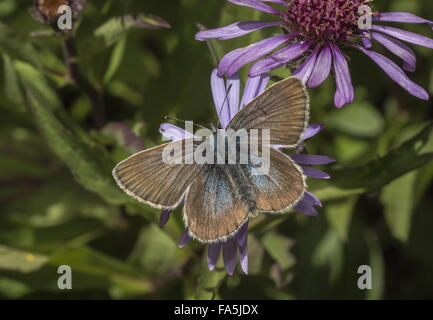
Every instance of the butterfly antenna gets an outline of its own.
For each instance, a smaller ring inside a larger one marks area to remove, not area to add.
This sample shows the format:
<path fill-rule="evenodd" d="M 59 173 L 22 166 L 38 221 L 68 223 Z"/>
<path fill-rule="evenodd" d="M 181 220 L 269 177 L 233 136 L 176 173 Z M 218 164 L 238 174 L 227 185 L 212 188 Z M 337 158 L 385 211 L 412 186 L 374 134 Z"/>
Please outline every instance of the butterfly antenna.
<path fill-rule="evenodd" d="M 187 121 L 179 119 L 169 116 L 165 116 L 164 119 L 167 120 L 176 121 L 184 123 L 188 122 Z M 193 123 L 193 125 L 203 129 L 205 129 L 207 128 L 203 126 L 195 123 Z"/>
<path fill-rule="evenodd" d="M 226 92 L 225 98 L 222 104 L 218 114 L 218 121 L 217 128 L 221 123 L 220 118 L 221 120 L 221 114 L 224 106 L 228 99 L 228 96 L 233 85 L 231 83 Z"/>

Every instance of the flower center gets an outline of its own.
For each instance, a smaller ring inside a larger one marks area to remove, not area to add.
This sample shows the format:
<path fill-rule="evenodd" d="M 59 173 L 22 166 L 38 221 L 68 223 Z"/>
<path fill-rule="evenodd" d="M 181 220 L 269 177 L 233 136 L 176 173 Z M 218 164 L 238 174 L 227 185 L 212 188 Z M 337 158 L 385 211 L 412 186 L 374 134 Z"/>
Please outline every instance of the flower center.
<path fill-rule="evenodd" d="M 291 0 L 286 10 L 283 15 L 284 22 L 286 23 L 286 28 L 292 31 L 298 31 L 300 35 L 310 40 L 319 41 L 330 41 L 335 42 L 345 40 L 353 36 L 358 30 L 358 22 L 362 15 L 359 8 L 371 1 L 369 0 Z"/>

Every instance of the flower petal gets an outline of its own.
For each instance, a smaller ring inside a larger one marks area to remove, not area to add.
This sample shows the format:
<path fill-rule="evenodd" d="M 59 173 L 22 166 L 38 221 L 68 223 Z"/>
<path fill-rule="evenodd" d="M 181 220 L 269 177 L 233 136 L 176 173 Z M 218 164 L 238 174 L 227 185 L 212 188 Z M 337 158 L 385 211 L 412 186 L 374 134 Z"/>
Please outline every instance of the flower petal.
<path fill-rule="evenodd" d="M 248 77 L 243 93 L 243 96 L 240 108 L 244 107 L 247 104 L 264 91 L 270 78 L 270 76 L 266 74 L 263 74 L 258 76 L 252 77 Z"/>
<path fill-rule="evenodd" d="M 305 190 L 304 196 L 304 200 L 309 202 L 314 206 L 318 206 L 322 207 L 323 206 L 322 203 L 319 198 L 310 192 L 306 191 Z"/>
<path fill-rule="evenodd" d="M 236 239 L 231 239 L 227 240 L 227 242 L 223 244 L 223 255 L 224 265 L 226 270 L 229 275 L 233 275 L 236 264 L 237 250 L 237 243 Z"/>
<path fill-rule="evenodd" d="M 372 29 L 376 31 L 381 32 L 396 38 L 403 41 L 424 47 L 428 48 L 433 49 L 433 39 L 411 32 L 396 28 L 392 27 L 374 25 Z"/>
<path fill-rule="evenodd" d="M 311 75 L 308 81 L 308 88 L 314 88 L 320 86 L 328 77 L 330 73 L 332 62 L 332 53 L 328 45 L 325 45 L 318 56 L 315 66 Z"/>
<path fill-rule="evenodd" d="M 380 22 L 394 22 L 409 23 L 420 24 L 424 23 L 429 24 L 433 29 L 433 22 L 417 16 L 411 13 L 403 12 L 387 12 L 383 13 L 379 13 L 378 15 L 373 15 L 373 20 Z"/>
<path fill-rule="evenodd" d="M 183 248 L 185 246 L 191 241 L 192 241 L 192 237 L 189 235 L 189 231 L 188 228 L 186 228 L 180 239 L 178 246 L 179 248 Z"/>
<path fill-rule="evenodd" d="M 248 222 L 245 222 L 240 229 L 237 234 L 236 237 L 237 242 L 239 246 L 240 256 L 240 261 L 241 267 L 245 274 L 248 274 L 248 252 L 247 248 L 248 226 Z"/>
<path fill-rule="evenodd" d="M 336 85 L 336 93 L 334 98 L 334 102 L 337 108 L 340 108 L 346 104 L 353 102 L 355 96 L 354 89 L 352 82 L 348 65 L 346 60 L 343 54 L 336 44 L 331 44 L 330 47 L 333 53 L 334 61 L 334 69 Z"/>
<path fill-rule="evenodd" d="M 317 169 L 303 166 L 301 166 L 304 174 L 305 176 L 318 179 L 330 179 L 330 175 L 325 172 L 322 171 Z"/>
<path fill-rule="evenodd" d="M 314 136 L 324 129 L 324 126 L 319 124 L 310 124 L 306 129 L 303 135 L 302 139 L 303 141 L 308 139 Z"/>
<path fill-rule="evenodd" d="M 217 69 L 214 69 L 211 75 L 211 85 L 212 93 L 217 114 L 219 117 L 220 122 L 223 128 L 227 126 L 230 121 L 230 110 L 228 101 L 226 99 L 227 94 L 226 89 L 224 78 L 220 76 L 219 77 Z M 224 107 L 223 105 L 224 102 Z"/>
<path fill-rule="evenodd" d="M 223 27 L 201 31 L 195 35 L 195 39 L 202 41 L 209 39 L 213 39 L 224 40 L 236 38 L 266 27 L 279 26 L 281 23 L 278 21 L 274 22 L 252 21 L 241 21 Z"/>
<path fill-rule="evenodd" d="M 302 200 L 298 202 L 298 203 L 293 209 L 303 214 L 311 216 L 317 216 L 318 214 L 318 213 L 314 207 L 312 206 L 310 202 L 305 200 Z"/>
<path fill-rule="evenodd" d="M 229 90 L 230 91 L 226 94 L 229 95 L 227 97 L 229 105 L 229 121 L 233 118 L 238 111 L 239 109 L 240 82 L 238 74 L 235 74 L 227 80 L 227 90 Z"/>
<path fill-rule="evenodd" d="M 289 154 L 290 158 L 296 162 L 296 163 L 304 165 L 324 165 L 332 163 L 336 161 L 336 160 L 331 158 L 327 156 L 320 155 L 300 154 Z"/>
<path fill-rule="evenodd" d="M 279 11 L 271 7 L 256 0 L 227 0 L 230 2 L 239 5 L 244 6 L 251 7 L 260 11 L 278 16 L 282 15 Z"/>
<path fill-rule="evenodd" d="M 210 271 L 214 270 L 219 258 L 222 246 L 222 243 L 217 243 L 215 244 L 209 244 L 208 247 L 208 268 Z"/>
<path fill-rule="evenodd" d="M 254 44 L 248 46 L 244 48 L 237 49 L 231 52 L 224 56 L 221 60 L 218 68 L 219 72 L 218 74 L 221 76 L 226 73 L 230 77 L 234 75 L 240 68 L 249 63 L 254 61 L 267 54 L 285 42 L 291 39 L 294 36 L 290 34 L 286 34 L 284 35 L 280 35 L 268 38 Z"/>
<path fill-rule="evenodd" d="M 372 47 L 372 43 L 370 38 L 366 36 L 362 36 L 362 38 L 361 39 L 365 48 L 370 49 Z"/>
<path fill-rule="evenodd" d="M 270 56 L 266 58 L 259 61 L 252 66 L 249 72 L 249 76 L 256 76 L 263 73 L 269 72 L 280 67 L 293 60 L 297 58 L 304 53 L 310 48 L 311 44 L 310 42 L 298 42 L 290 45 L 276 52 Z"/>
<path fill-rule="evenodd" d="M 164 123 L 160 125 L 160 129 L 159 130 L 160 132 L 163 136 L 171 141 L 179 140 L 189 138 L 193 138 L 194 136 L 195 135 L 175 125 L 168 123 Z"/>
<path fill-rule="evenodd" d="M 379 33 L 372 33 L 373 38 L 384 46 L 391 52 L 402 59 L 404 63 L 403 67 L 406 71 L 413 72 L 416 70 L 417 60 L 416 56 L 413 50 L 400 41 L 396 39 L 390 37 Z"/>
<path fill-rule="evenodd" d="M 364 48 L 356 44 L 352 44 L 353 46 L 361 51 L 372 59 L 378 66 L 382 68 L 387 75 L 404 89 L 412 95 L 420 99 L 428 101 L 429 99 L 429 95 L 426 90 L 421 87 L 409 79 L 402 69 L 394 62 L 386 57 L 378 53 Z"/>
<path fill-rule="evenodd" d="M 285 6 L 289 5 L 288 4 L 287 1 L 281 0 L 259 0 L 265 2 L 270 2 L 278 4 Z"/>
<path fill-rule="evenodd" d="M 299 67 L 293 75 L 294 76 L 298 78 L 305 84 L 307 83 L 313 71 L 316 64 L 317 58 L 321 48 L 321 45 L 317 45 L 313 51 L 303 64 Z"/>
<path fill-rule="evenodd" d="M 165 226 L 169 219 L 170 215 L 172 211 L 173 210 L 167 209 L 166 209 L 162 211 L 160 215 L 160 227 L 163 228 Z"/>

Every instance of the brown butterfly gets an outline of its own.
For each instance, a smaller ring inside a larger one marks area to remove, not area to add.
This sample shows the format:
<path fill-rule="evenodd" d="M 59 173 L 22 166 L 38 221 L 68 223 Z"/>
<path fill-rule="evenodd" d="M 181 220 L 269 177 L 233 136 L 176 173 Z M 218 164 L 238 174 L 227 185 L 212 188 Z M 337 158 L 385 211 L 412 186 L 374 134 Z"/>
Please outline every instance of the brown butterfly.
<path fill-rule="evenodd" d="M 167 164 L 163 159 L 164 148 L 179 148 L 183 151 L 178 155 L 184 159 L 191 159 L 195 149 L 200 142 L 193 138 L 189 138 L 172 142 L 139 152 L 119 163 L 113 170 L 113 174 L 119 186 L 128 194 L 140 201 L 158 209 L 173 209 L 184 203 L 183 218 L 191 236 L 206 244 L 224 240 L 235 233 L 249 218 L 259 212 L 282 213 L 293 207 L 303 196 L 306 188 L 305 177 L 302 171 L 288 156 L 274 148 L 270 148 L 269 167 L 267 174 L 259 175 L 253 174 L 254 164 L 203 164 L 191 163 Z M 277 145 L 296 149 L 307 126 L 309 114 L 309 98 L 305 87 L 299 79 L 292 77 L 274 84 L 240 110 L 229 123 L 226 129 L 245 129 L 248 133 L 255 129 L 259 130 L 270 129 L 270 145 Z M 193 143 L 194 148 L 186 148 L 187 143 Z"/>

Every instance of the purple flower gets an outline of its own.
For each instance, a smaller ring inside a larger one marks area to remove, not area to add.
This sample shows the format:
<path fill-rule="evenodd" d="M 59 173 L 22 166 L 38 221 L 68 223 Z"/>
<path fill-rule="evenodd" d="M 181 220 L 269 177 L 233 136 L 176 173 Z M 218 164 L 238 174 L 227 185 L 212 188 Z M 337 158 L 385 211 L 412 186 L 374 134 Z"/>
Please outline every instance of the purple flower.
<path fill-rule="evenodd" d="M 239 110 L 265 90 L 269 79 L 269 75 L 260 75 L 255 77 L 249 78 L 245 85 L 242 98 L 240 95 L 240 81 L 237 74 L 226 81 L 221 77 L 215 68 L 211 75 L 211 87 L 215 105 L 221 125 L 225 128 Z M 209 270 L 213 270 L 221 253 L 223 257 L 224 265 L 228 274 L 232 275 L 236 265 L 238 250 L 240 257 L 240 264 L 244 273 L 248 274 L 247 234 L 248 228 L 248 221 L 239 230 L 236 234 L 225 242 L 217 243 L 208 245 L 208 264 Z M 319 155 L 299 154 L 288 154 L 294 161 L 300 165 L 304 172 L 305 176 L 320 179 L 326 179 L 330 178 L 327 173 L 308 167 L 312 165 L 324 165 L 336 161 L 328 157 Z M 322 206 L 320 200 L 310 192 L 306 191 L 303 198 L 294 208 L 298 212 L 308 215 L 318 215 L 315 206 Z M 160 125 L 160 131 L 164 137 L 170 140 L 175 140 L 193 137 L 192 133 L 188 132 L 181 128 L 169 123 L 165 123 Z M 305 130 L 302 140 L 304 141 L 312 137 L 318 133 L 324 128 L 320 125 L 312 124 Z M 192 240 L 187 228 L 181 238 L 179 244 L 179 248 L 183 247 Z M 172 211 L 170 210 L 165 210 L 161 212 L 160 220 L 160 224 L 162 228 L 167 222 Z M 227 92 L 229 87 L 231 88 L 227 96 Z M 280 149 L 279 145 L 274 147 Z"/>
<path fill-rule="evenodd" d="M 365 54 L 384 70 L 388 76 L 412 95 L 423 100 L 430 100 L 427 91 L 409 79 L 404 71 L 413 72 L 416 68 L 416 57 L 413 51 L 405 42 L 433 49 L 433 39 L 397 28 L 377 24 L 384 22 L 412 23 L 419 24 L 424 23 L 433 26 L 433 22 L 405 12 L 369 13 L 365 7 L 371 0 L 249 0 L 227 0 L 237 5 L 246 6 L 272 15 L 279 20 L 271 22 L 257 21 L 241 21 L 224 27 L 198 32 L 195 37 L 198 40 L 216 39 L 223 40 L 239 37 L 263 28 L 278 27 L 283 29 L 284 35 L 276 35 L 245 47 L 230 52 L 222 58 L 218 68 L 218 74 L 231 77 L 242 67 L 255 61 L 249 71 L 249 76 L 253 77 L 296 62 L 302 62 L 294 71 L 294 75 L 304 81 L 309 88 L 317 87 L 325 81 L 333 70 L 336 86 L 334 102 L 338 108 L 353 102 L 355 95 L 348 64 L 341 47 L 352 46 Z M 372 40 L 379 43 L 403 61 L 403 69 L 387 57 L 372 50 Z M 365 23 L 370 20 L 371 24 Z"/>

